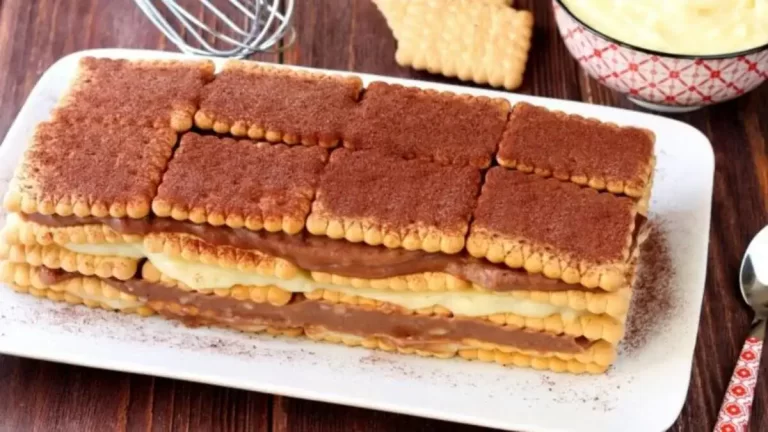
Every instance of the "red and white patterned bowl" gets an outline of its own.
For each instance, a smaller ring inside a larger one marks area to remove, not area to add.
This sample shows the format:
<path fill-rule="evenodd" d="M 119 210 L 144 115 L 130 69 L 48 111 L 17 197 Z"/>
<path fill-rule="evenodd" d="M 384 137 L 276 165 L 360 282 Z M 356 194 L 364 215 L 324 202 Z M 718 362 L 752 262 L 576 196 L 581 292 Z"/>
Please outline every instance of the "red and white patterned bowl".
<path fill-rule="evenodd" d="M 563 5 L 561 0 L 553 0 L 556 21 L 561 35 L 570 53 L 590 75 L 601 83 L 619 92 L 627 95 L 630 100 L 646 108 L 667 112 L 685 112 L 738 97 L 752 90 L 768 79 L 768 44 L 742 52 L 722 55 L 704 56 L 691 56 L 666 54 L 632 46 L 608 37 L 586 25 L 576 17 Z"/>

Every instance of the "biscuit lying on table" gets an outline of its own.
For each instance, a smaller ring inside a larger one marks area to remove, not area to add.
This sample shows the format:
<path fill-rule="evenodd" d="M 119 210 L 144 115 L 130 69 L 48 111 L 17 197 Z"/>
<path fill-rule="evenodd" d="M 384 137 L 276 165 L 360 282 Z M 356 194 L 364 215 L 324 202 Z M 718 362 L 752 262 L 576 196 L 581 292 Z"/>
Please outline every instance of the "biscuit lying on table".
<path fill-rule="evenodd" d="M 450 2 L 435 0 L 374 0 L 382 12 L 398 43 L 396 58 L 398 64 L 469 81 L 513 90 L 521 85 L 529 50 L 533 26 L 533 15 L 527 11 L 519 11 L 507 6 L 510 2 L 501 0 L 463 1 Z"/>

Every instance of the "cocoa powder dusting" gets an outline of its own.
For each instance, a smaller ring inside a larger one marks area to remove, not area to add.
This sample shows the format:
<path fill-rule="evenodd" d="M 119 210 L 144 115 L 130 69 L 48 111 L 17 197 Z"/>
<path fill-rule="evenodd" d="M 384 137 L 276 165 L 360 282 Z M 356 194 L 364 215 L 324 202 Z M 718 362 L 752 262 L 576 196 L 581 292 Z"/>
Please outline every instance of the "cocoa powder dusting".
<path fill-rule="evenodd" d="M 346 125 L 344 139 L 346 147 L 357 150 L 362 149 L 378 150 L 390 155 L 411 159 L 415 158 L 433 161 L 444 164 L 469 165 L 478 168 L 487 167 L 502 135 L 509 111 L 509 103 L 504 100 L 453 94 L 378 82 L 373 82 L 366 89 L 360 102 L 356 107 L 354 120 Z"/>
<path fill-rule="evenodd" d="M 65 119 L 74 124 L 83 119 L 97 119 L 124 124 L 130 124 L 148 126 L 167 126 L 173 113 L 182 112 L 192 116 L 196 109 L 204 83 L 213 79 L 214 64 L 209 61 L 192 61 L 154 60 L 132 61 L 127 60 L 85 57 L 80 62 L 78 76 L 62 106 L 58 107 L 54 113 L 55 118 Z"/>
<path fill-rule="evenodd" d="M 487 172 L 474 216 L 473 230 L 484 230 L 512 240 L 523 239 L 531 243 L 548 247 L 561 254 L 596 263 L 623 261 L 628 238 L 632 233 L 634 216 L 632 212 L 634 203 L 631 199 L 582 187 L 568 182 L 508 170 L 502 167 L 494 167 Z"/>
<path fill-rule="evenodd" d="M 210 84 L 204 87 L 200 110 L 216 119 L 230 123 L 241 121 L 271 130 L 319 139 L 339 139 L 343 126 L 350 122 L 363 84 L 359 78 L 320 74 L 298 73 L 239 62 L 227 65 Z"/>
<path fill-rule="evenodd" d="M 434 227 L 446 233 L 462 233 L 466 231 L 480 183 L 480 174 L 478 170 L 470 167 L 446 166 L 422 160 L 405 160 L 376 151 L 339 149 L 333 152 L 320 182 L 313 210 L 322 210 L 333 216 L 363 219 L 371 219 L 398 229 L 404 229 L 416 225 Z"/>
<path fill-rule="evenodd" d="M 674 273 L 667 238 L 667 233 L 658 221 L 653 221 L 648 239 L 641 245 L 640 261 L 637 280 L 634 286 L 633 296 L 626 326 L 626 333 L 623 344 L 626 353 L 631 354 L 643 348 L 653 335 L 663 330 L 674 311 L 675 305 L 672 299 Z"/>
<path fill-rule="evenodd" d="M 498 157 L 502 160 L 507 160 L 555 172 L 616 179 L 629 182 L 636 182 L 644 187 L 647 180 L 646 170 L 653 157 L 654 138 L 653 133 L 647 130 L 633 127 L 620 127 L 575 115 L 569 115 L 524 103 L 518 103 L 514 107 L 499 147 Z"/>
<path fill-rule="evenodd" d="M 58 203 L 62 197 L 77 197 L 79 202 L 88 205 L 99 203 L 109 205 L 117 203 L 141 205 L 148 208 L 172 152 L 176 137 L 170 129 L 101 124 L 97 121 L 83 121 L 73 125 L 62 121 L 43 122 L 37 126 L 33 140 L 23 159 L 17 180 L 17 187 L 28 197 L 38 202 L 46 200 Z"/>
<path fill-rule="evenodd" d="M 284 217 L 288 216 L 303 220 L 308 212 L 318 179 L 327 158 L 327 151 L 318 147 L 295 146 L 291 147 L 279 144 L 255 143 L 248 140 L 238 140 L 188 133 L 182 136 L 180 145 L 169 165 L 158 191 L 157 198 L 169 203 L 191 209 L 199 208 L 229 214 Z"/>

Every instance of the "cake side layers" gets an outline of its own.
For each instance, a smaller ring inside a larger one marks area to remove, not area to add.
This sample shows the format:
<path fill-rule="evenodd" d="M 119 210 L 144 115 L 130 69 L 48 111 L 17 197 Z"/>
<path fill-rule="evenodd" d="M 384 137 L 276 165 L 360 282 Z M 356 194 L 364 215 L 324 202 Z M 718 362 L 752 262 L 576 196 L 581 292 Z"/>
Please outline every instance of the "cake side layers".
<path fill-rule="evenodd" d="M 298 335 L 305 330 L 316 335 L 320 332 L 329 331 L 367 340 L 378 339 L 404 353 L 412 353 L 416 350 L 431 350 L 442 357 L 457 355 L 471 359 L 492 354 L 491 359 L 502 355 L 501 364 L 517 364 L 522 357 L 540 364 L 554 362 L 556 370 L 603 372 L 615 357 L 615 347 L 605 342 L 590 343 L 582 339 L 524 330 L 465 319 L 451 319 L 415 315 L 409 316 L 393 312 L 298 298 L 283 306 L 274 306 L 264 301 L 240 300 L 222 293 L 202 294 L 179 290 L 170 284 L 146 278 L 140 280 L 122 281 L 84 277 L 76 275 L 57 281 L 46 282 L 46 271 L 24 265 L 0 262 L 0 277 L 19 291 L 56 300 L 62 300 L 115 310 L 135 311 L 145 316 L 155 311 L 167 316 L 178 318 L 190 325 L 222 325 L 245 330 L 275 329 L 272 333 Z M 564 369 L 557 367 L 574 361 L 583 365 Z M 293 326 L 300 321 L 304 326 Z"/>

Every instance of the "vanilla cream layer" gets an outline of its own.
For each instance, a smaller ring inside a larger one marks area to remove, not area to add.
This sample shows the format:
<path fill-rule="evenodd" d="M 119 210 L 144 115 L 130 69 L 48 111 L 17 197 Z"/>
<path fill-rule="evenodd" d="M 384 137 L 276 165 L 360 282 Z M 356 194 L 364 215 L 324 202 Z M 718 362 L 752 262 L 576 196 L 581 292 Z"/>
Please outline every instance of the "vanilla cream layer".
<path fill-rule="evenodd" d="M 224 268 L 214 265 L 188 261 L 156 253 L 147 253 L 139 242 L 135 244 L 101 244 L 95 245 L 69 244 L 64 247 L 75 252 L 93 255 L 138 258 L 145 257 L 163 274 L 193 289 L 227 289 L 238 285 L 247 286 L 260 286 L 273 285 L 290 292 L 301 293 L 324 289 L 393 304 L 410 309 L 419 309 L 436 306 L 441 306 L 458 315 L 473 316 L 484 316 L 502 313 L 508 313 L 533 318 L 542 318 L 553 315 L 560 315 L 566 320 L 573 320 L 582 313 L 572 309 L 510 296 L 477 292 L 397 292 L 364 288 L 356 288 L 316 282 L 307 275 L 301 275 L 291 279 L 284 279 Z"/>

